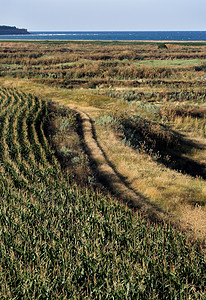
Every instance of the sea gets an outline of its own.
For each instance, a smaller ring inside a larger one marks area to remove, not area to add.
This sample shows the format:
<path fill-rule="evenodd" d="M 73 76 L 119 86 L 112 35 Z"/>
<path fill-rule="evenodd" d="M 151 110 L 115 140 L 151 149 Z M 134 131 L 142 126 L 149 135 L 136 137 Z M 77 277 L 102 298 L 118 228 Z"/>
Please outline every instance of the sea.
<path fill-rule="evenodd" d="M 0 40 L 62 40 L 60 41 L 69 40 L 91 40 L 114 41 L 206 41 L 206 31 L 30 31 L 30 34 L 26 35 L 0 35 Z"/>

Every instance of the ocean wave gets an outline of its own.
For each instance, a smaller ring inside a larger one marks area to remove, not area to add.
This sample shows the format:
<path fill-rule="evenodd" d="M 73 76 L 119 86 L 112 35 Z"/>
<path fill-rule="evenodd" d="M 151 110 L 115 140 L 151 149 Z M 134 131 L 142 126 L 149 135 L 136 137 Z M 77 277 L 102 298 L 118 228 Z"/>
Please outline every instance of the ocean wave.
<path fill-rule="evenodd" d="M 97 36 L 100 34 L 86 33 L 32 33 L 28 36 Z"/>

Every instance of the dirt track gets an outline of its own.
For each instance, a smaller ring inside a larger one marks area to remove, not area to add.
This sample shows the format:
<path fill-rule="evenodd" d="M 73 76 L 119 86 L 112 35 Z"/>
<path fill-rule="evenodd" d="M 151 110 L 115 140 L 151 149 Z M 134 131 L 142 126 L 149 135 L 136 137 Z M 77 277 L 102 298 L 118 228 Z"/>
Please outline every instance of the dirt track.
<path fill-rule="evenodd" d="M 77 112 L 80 116 L 82 123 L 82 129 L 85 146 L 89 155 L 90 159 L 95 165 L 98 176 L 102 182 L 104 182 L 112 193 L 122 201 L 127 204 L 127 206 L 135 210 L 139 211 L 150 219 L 158 221 L 168 221 L 168 216 L 156 206 L 152 204 L 145 198 L 134 191 L 126 184 L 118 173 L 114 169 L 102 149 L 97 140 L 95 133 L 95 129 L 92 123 L 90 116 L 86 112 L 81 111 L 79 107 L 73 105 L 69 105 L 69 107 Z"/>

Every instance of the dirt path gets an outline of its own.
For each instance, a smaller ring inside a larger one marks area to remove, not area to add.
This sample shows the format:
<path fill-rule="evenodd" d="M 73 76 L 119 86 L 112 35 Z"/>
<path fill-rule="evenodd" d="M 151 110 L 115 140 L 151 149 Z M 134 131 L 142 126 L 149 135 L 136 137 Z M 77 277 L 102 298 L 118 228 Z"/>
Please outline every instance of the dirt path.
<path fill-rule="evenodd" d="M 91 119 L 89 115 L 81 110 L 82 109 L 74 105 L 69 105 L 70 108 L 74 110 L 80 115 L 82 123 L 82 127 L 84 142 L 89 156 L 92 162 L 94 162 L 97 173 L 101 181 L 105 183 L 111 192 L 115 194 L 116 197 L 121 200 L 128 205 L 128 207 L 141 212 L 141 214 L 146 216 L 153 220 L 161 222 L 168 221 L 168 216 L 161 209 L 154 205 L 150 203 L 147 199 L 140 195 L 127 185 L 118 173 L 117 173 L 99 144 L 97 140 L 94 127 Z"/>
<path fill-rule="evenodd" d="M 96 136 L 95 129 L 93 122 L 90 116 L 90 108 L 86 108 L 87 112 L 84 112 L 81 110 L 86 109 L 73 105 L 69 105 L 69 107 L 77 112 L 80 116 L 82 124 L 82 130 L 84 141 L 85 147 L 92 163 L 94 163 L 98 178 L 100 179 L 100 182 L 104 184 L 108 189 L 111 192 L 115 195 L 117 199 L 126 204 L 127 206 L 148 219 L 153 222 L 156 222 L 160 224 L 170 224 L 179 231 L 186 234 L 191 240 L 196 241 L 197 236 L 191 227 L 187 225 L 187 221 L 183 219 L 179 219 L 176 215 L 172 214 L 173 215 L 168 214 L 162 210 L 156 205 L 152 203 L 146 198 L 142 195 L 132 189 L 125 181 L 121 174 L 118 173 L 101 147 Z M 202 239 L 202 246 L 206 249 L 205 239 Z M 92 114 L 94 109 L 92 108 Z"/>

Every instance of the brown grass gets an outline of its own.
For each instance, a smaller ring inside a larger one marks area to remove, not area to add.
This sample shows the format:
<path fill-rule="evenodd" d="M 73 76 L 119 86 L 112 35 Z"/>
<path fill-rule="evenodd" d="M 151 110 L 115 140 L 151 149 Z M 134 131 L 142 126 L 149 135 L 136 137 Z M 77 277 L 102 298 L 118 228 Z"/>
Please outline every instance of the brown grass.
<path fill-rule="evenodd" d="M 98 141 L 112 164 L 114 165 L 117 171 L 125 180 L 133 190 L 145 197 L 165 211 L 171 214 L 174 219 L 178 219 L 184 223 L 186 228 L 185 217 L 183 211 L 185 206 L 190 207 L 191 211 L 194 204 L 200 202 L 205 203 L 205 196 L 206 184 L 204 180 L 188 176 L 169 169 L 164 166 L 159 164 L 153 160 L 148 155 L 139 153 L 127 146 L 120 143 L 120 141 L 113 132 L 108 131 L 106 127 L 102 128 L 102 126 L 96 126 Z M 206 213 L 205 206 L 202 206 L 202 212 L 198 219 L 194 222 L 194 217 L 191 221 L 191 226 L 195 231 L 196 235 L 201 238 L 206 236 L 206 231 L 204 226 L 200 226 L 200 232 L 197 231 L 197 220 L 199 220 L 200 224 L 204 224 L 206 217 Z"/>

